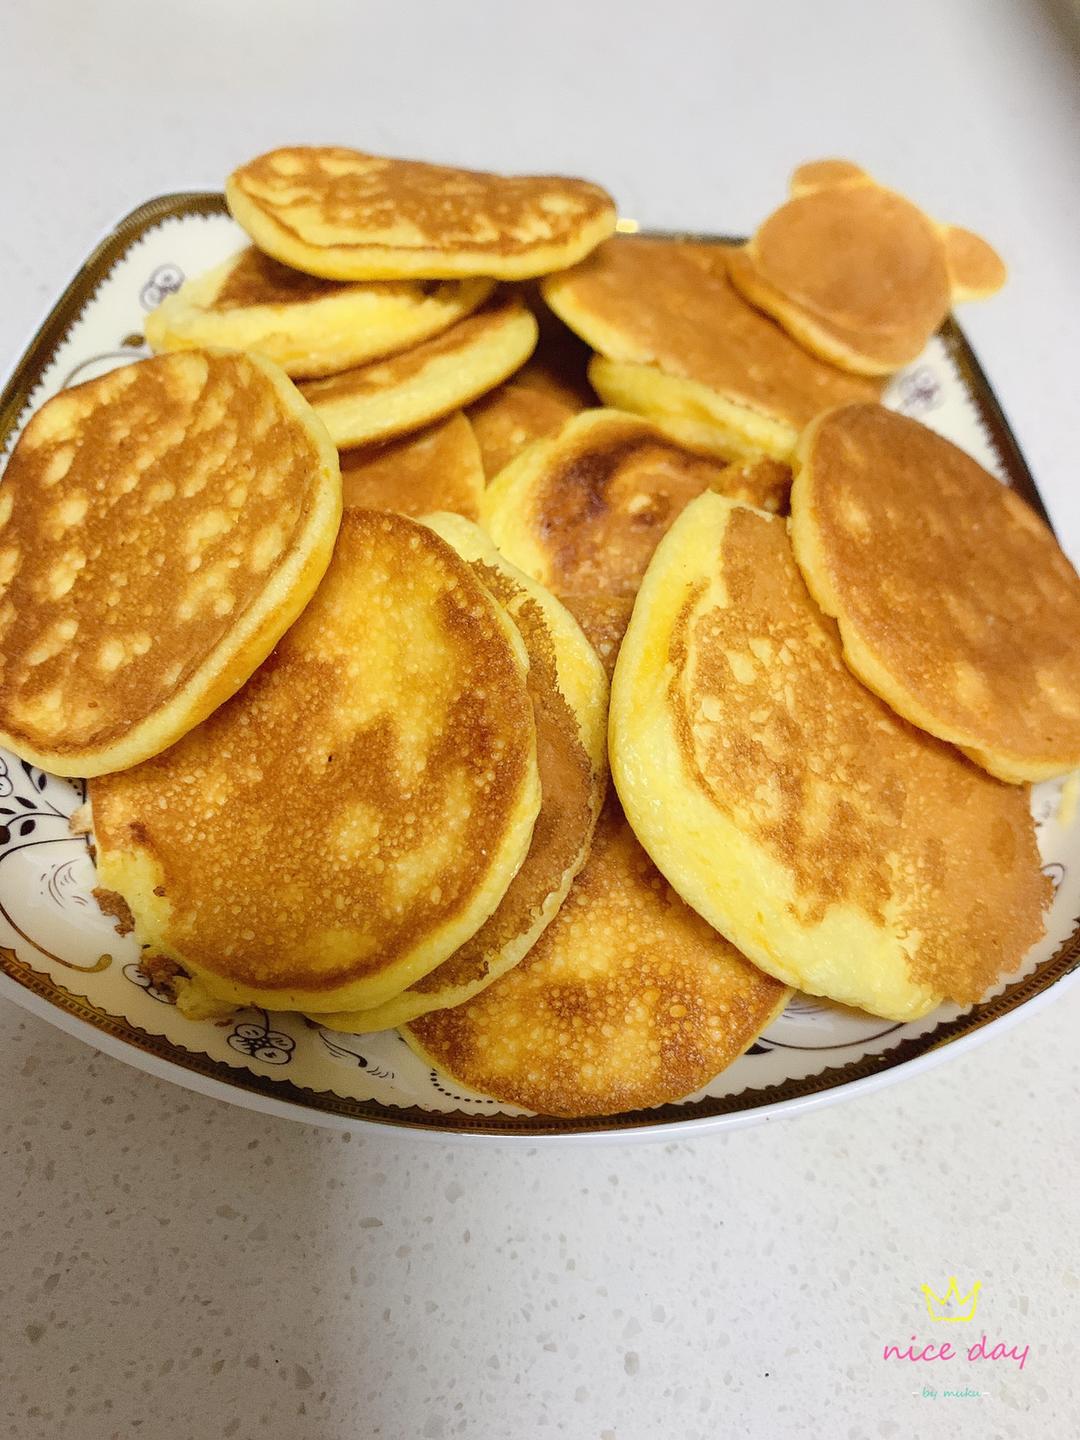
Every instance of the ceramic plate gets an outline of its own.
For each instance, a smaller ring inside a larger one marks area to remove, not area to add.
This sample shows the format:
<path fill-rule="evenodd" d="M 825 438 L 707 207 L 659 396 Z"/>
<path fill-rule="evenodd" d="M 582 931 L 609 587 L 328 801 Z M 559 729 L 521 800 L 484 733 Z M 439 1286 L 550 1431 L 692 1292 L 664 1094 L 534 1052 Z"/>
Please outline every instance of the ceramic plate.
<path fill-rule="evenodd" d="M 1061 784 L 1040 785 L 1032 795 L 1041 853 L 1056 890 L 1046 936 L 1007 985 L 972 1010 L 947 1005 L 919 1022 L 897 1025 L 799 995 L 744 1057 L 703 1090 L 677 1103 L 611 1118 L 573 1120 L 536 1116 L 457 1089 L 423 1064 L 395 1033 L 343 1037 L 301 1019 L 250 1008 L 224 1024 L 188 1021 L 138 970 L 139 948 L 131 936 L 120 938 L 92 897 L 94 875 L 85 840 L 68 834 L 68 816 L 84 797 L 81 784 L 52 777 L 0 750 L 0 993 L 91 1044 L 142 1069 L 233 1103 L 322 1123 L 347 1125 L 374 1122 L 445 1134 L 548 1136 L 688 1133 L 768 1118 L 811 1104 L 827 1102 L 918 1070 L 1041 1003 L 1080 963 L 1080 825 L 1070 825 Z M 91 255 L 34 340 L 0 399 L 0 443 L 8 450 L 30 411 L 54 393 L 147 353 L 142 333 L 145 314 L 184 280 L 221 261 L 247 239 L 227 215 L 220 194 L 183 194 L 152 200 L 124 220 Z M 893 381 L 886 402 L 948 436 L 1044 512 L 1034 484 L 996 401 L 959 328 L 950 320 L 919 360 Z"/>

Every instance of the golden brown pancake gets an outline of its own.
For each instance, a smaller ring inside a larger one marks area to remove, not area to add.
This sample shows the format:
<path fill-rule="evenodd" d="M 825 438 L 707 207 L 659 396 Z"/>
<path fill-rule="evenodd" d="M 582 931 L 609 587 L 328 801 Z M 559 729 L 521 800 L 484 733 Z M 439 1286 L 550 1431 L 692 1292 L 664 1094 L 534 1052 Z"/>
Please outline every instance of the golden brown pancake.
<path fill-rule="evenodd" d="M 628 595 L 598 593 L 565 596 L 563 603 L 575 618 L 599 657 L 609 678 L 613 672 L 618 652 L 633 609 L 634 598 Z"/>
<path fill-rule="evenodd" d="M 533 442 L 558 431 L 565 422 L 596 402 L 588 398 L 587 386 L 573 386 L 543 363 L 532 360 L 511 378 L 469 407 L 468 415 L 480 447 L 486 478 L 492 479 Z"/>
<path fill-rule="evenodd" d="M 684 450 L 645 419 L 611 410 L 589 410 L 570 420 L 553 438 L 533 445 L 487 487 L 482 507 L 486 527 L 504 555 L 560 597 L 587 594 L 634 595 L 658 540 L 688 501 L 708 487 L 722 485 L 726 467 Z"/>
<path fill-rule="evenodd" d="M 763 223 L 745 248 L 732 257 L 731 279 L 747 299 L 778 320 L 801 345 L 830 363 L 857 374 L 887 374 L 916 359 L 948 313 L 951 300 L 983 297 L 997 291 L 1007 278 L 1004 265 L 989 245 L 971 232 L 938 224 L 898 193 L 886 189 L 848 161 L 824 161 L 802 166 L 792 181 L 792 197 Z"/>
<path fill-rule="evenodd" d="M 146 319 L 146 338 L 155 351 L 197 348 L 210 345 L 257 351 L 279 364 L 290 376 L 308 378 L 326 375 L 411 347 L 465 317 L 489 296 L 494 282 L 484 279 L 440 283 L 412 281 L 343 283 L 318 279 L 280 263 L 249 246 L 213 270 L 185 281 L 178 292 L 168 296 Z"/>
<path fill-rule="evenodd" d="M 690 422 L 714 432 L 716 453 L 732 458 L 763 455 L 788 460 L 800 430 L 821 410 L 837 404 L 877 398 L 879 387 L 869 381 L 851 378 L 809 355 L 779 327 L 741 298 L 727 278 L 727 247 L 618 235 L 601 246 L 584 263 L 542 282 L 543 296 L 556 313 L 609 362 L 590 366 L 590 381 L 607 402 L 651 416 Z"/>
<path fill-rule="evenodd" d="M 478 446 L 469 420 L 459 411 L 421 431 L 399 439 L 343 451 L 341 457 L 343 505 L 394 511 L 419 518 L 433 511 L 453 511 L 475 521 L 484 489 L 484 475 Z"/>
<path fill-rule="evenodd" d="M 814 423 L 800 443 L 793 497 L 792 539 L 795 555 L 811 591 L 826 612 L 838 619 L 845 660 L 856 675 L 899 714 L 930 733 L 959 746 L 971 759 L 1001 779 L 1017 783 L 1044 779 L 1080 767 L 1080 580 L 1051 533 L 1028 505 L 955 446 L 920 424 L 876 405 L 835 410 Z"/>
<path fill-rule="evenodd" d="M 229 209 L 260 249 L 295 268 L 332 279 L 357 280 L 489 276 L 509 281 L 544 274 L 577 262 L 614 229 L 616 215 L 612 198 L 597 186 L 581 180 L 546 176 L 510 177 L 370 155 L 341 147 L 284 147 L 262 155 L 232 173 L 225 185 Z"/>
<path fill-rule="evenodd" d="M 741 1055 L 786 1003 L 791 992 L 753 967 L 668 887 L 637 843 L 613 795 L 602 812 L 588 859 L 562 909 L 523 962 L 463 1006 L 431 1013 L 411 1023 L 404 1033 L 419 1054 L 458 1082 L 496 1099 L 542 1113 L 569 1116 L 602 1115 L 663 1104 L 699 1089 Z"/>
<path fill-rule="evenodd" d="M 518 631 L 466 563 L 430 529 L 400 515 L 353 509 L 345 512 L 332 564 L 311 603 L 243 690 L 176 746 L 133 770 L 95 780 L 90 790 L 99 886 L 124 898 L 142 943 L 198 979 L 192 990 L 232 1004 L 322 1012 L 375 1006 L 414 982 L 452 954 L 494 911 L 527 852 L 540 803 L 534 720 L 527 687 L 527 659 Z"/>
<path fill-rule="evenodd" d="M 511 295 L 498 296 L 439 335 L 397 355 L 302 385 L 301 390 L 339 448 L 350 448 L 410 432 L 469 403 L 501 382 L 527 359 L 536 342 L 536 320 L 519 299 Z"/>
<path fill-rule="evenodd" d="M 504 555 L 556 594 L 579 622 L 610 674 L 633 607 L 633 599 L 657 542 L 688 501 L 708 487 L 773 508 L 785 504 L 791 476 L 786 466 L 770 461 L 730 467 L 696 455 L 670 438 L 663 428 L 639 417 L 610 410 L 590 410 L 567 422 L 552 439 L 535 443 L 488 486 L 481 504 L 483 521 Z"/>
<path fill-rule="evenodd" d="M 429 1011 L 463 1003 L 517 964 L 556 914 L 587 855 L 606 782 L 607 678 L 591 647 L 571 617 L 551 595 L 501 557 L 481 530 L 455 515 L 435 515 L 426 521 L 471 564 L 479 579 L 513 619 L 529 655 L 528 685 L 536 723 L 538 761 L 542 798 L 528 854 L 495 911 L 475 935 L 442 964 L 400 994 L 375 1009 L 320 1017 L 327 1027 L 357 1032 L 392 1028 Z"/>
<path fill-rule="evenodd" d="M 835 624 L 819 610 L 802 581 L 782 520 L 708 492 L 690 504 L 657 549 L 640 591 L 614 674 L 609 739 L 613 778 L 640 842 L 681 896 L 763 970 L 802 989 L 900 1021 L 923 1015 L 946 999 L 969 1005 L 1017 965 L 1041 934 L 1050 884 L 1042 874 L 1027 791 L 993 780 L 954 749 L 910 726 L 860 683 L 844 664 Z"/>
<path fill-rule="evenodd" d="M 338 460 L 322 426 L 281 370 L 257 357 L 225 352 L 190 352 L 127 365 L 52 398 L 31 418 L 13 452 L 0 486 L 0 744 L 56 774 L 90 776 L 135 764 L 171 744 L 235 691 L 260 664 L 312 594 L 329 562 L 341 510 Z"/>

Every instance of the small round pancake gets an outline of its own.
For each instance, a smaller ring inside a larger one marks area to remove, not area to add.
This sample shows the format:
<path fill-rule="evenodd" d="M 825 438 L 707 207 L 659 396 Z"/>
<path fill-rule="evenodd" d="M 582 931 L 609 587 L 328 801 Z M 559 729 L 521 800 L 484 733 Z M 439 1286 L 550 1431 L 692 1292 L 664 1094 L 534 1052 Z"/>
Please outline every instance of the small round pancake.
<path fill-rule="evenodd" d="M 527 659 L 517 630 L 465 562 L 430 529 L 399 515 L 354 509 L 345 512 L 331 566 L 311 603 L 242 691 L 176 746 L 134 770 L 93 781 L 90 792 L 100 888 L 124 898 L 141 942 L 197 978 L 197 989 L 220 1001 L 315 1012 L 374 1007 L 436 967 L 470 937 L 496 908 L 528 850 L 540 802 L 535 729 L 527 685 Z"/>
<path fill-rule="evenodd" d="M 529 690 L 536 722 L 538 760 L 542 798 L 529 852 L 495 911 L 475 935 L 440 966 L 376 1009 L 319 1017 L 326 1027 L 359 1033 L 395 1027 L 429 1011 L 464 1003 L 518 963 L 557 913 L 586 857 L 606 784 L 607 677 L 592 648 L 567 611 L 551 595 L 501 557 L 482 530 L 453 514 L 429 516 L 426 522 L 469 562 L 480 580 L 511 617 L 520 632 L 529 656 Z"/>
<path fill-rule="evenodd" d="M 792 501 L 792 544 L 806 583 L 824 610 L 838 621 L 845 659 L 854 673 L 899 714 L 940 739 L 951 741 L 992 774 L 1011 783 L 1043 780 L 1080 766 L 1080 580 L 1051 533 L 1026 503 L 956 447 L 919 423 L 877 406 L 855 406 L 829 412 L 811 426 L 800 443 Z"/>
<path fill-rule="evenodd" d="M 342 283 L 318 279 L 281 264 L 249 246 L 210 272 L 191 278 L 147 316 L 145 329 L 148 343 L 156 352 L 215 346 L 257 351 L 281 366 L 290 376 L 305 378 L 324 376 L 410 347 L 441 332 L 476 309 L 490 294 L 494 283 L 484 278 L 434 284 L 414 281 Z"/>
<path fill-rule="evenodd" d="M 664 1104 L 700 1089 L 742 1054 L 786 1004 L 791 991 L 755 968 L 674 894 L 643 852 L 612 795 L 603 809 L 589 857 L 561 910 L 520 965 L 463 1006 L 427 1014 L 403 1032 L 420 1055 L 461 1084 L 502 1101 L 542 1113 L 567 1116 L 603 1115 Z"/>
<path fill-rule="evenodd" d="M 596 403 L 587 394 L 587 386 L 574 386 L 535 358 L 508 380 L 469 407 L 468 414 L 479 444 L 486 478 L 492 479 L 532 443 L 558 431 L 566 421 Z"/>
<path fill-rule="evenodd" d="M 598 186 L 578 179 L 543 176 L 511 177 L 370 155 L 340 147 L 285 147 L 265 154 L 234 171 L 225 184 L 230 211 L 260 249 L 295 268 L 332 279 L 357 280 L 485 276 L 517 281 L 574 264 L 614 230 L 616 214 L 612 198 Z"/>
<path fill-rule="evenodd" d="M 622 366 L 591 366 L 590 380 L 606 400 L 647 415 L 692 421 L 717 430 L 717 453 L 734 458 L 764 454 L 783 461 L 789 458 L 801 429 L 821 410 L 838 404 L 878 398 L 878 385 L 846 375 L 814 358 L 739 295 L 727 278 L 729 247 L 616 235 L 574 269 L 546 278 L 541 287 L 546 302 L 567 324 L 605 358 Z"/>
<path fill-rule="evenodd" d="M 478 518 L 485 482 L 479 448 L 470 423 L 461 411 L 411 435 L 377 444 L 342 451 L 341 458 L 343 505 L 394 511 L 417 518 L 435 511 L 452 511 L 474 520 Z"/>
<path fill-rule="evenodd" d="M 921 1016 L 946 999 L 970 1005 L 1020 960 L 1043 932 L 1042 913 L 1051 891 L 1042 873 L 1027 791 L 993 780 L 951 748 L 905 723 L 857 680 L 843 663 L 836 627 L 815 605 L 794 562 L 784 520 L 707 493 L 691 504 L 661 542 L 642 586 L 614 674 L 609 738 L 612 772 L 625 810 L 642 844 L 682 897 L 765 971 L 801 989 L 899 1021 Z"/>
<path fill-rule="evenodd" d="M 686 503 L 707 488 L 722 485 L 727 468 L 684 450 L 654 425 L 637 416 L 603 409 L 586 411 L 566 423 L 554 438 L 535 443 L 488 485 L 481 508 L 485 525 L 503 555 L 561 598 L 578 595 L 634 595 L 658 541 Z"/>
<path fill-rule="evenodd" d="M 498 296 L 439 335 L 397 355 L 301 385 L 301 391 L 325 425 L 334 443 L 341 449 L 394 437 L 422 427 L 486 393 L 524 363 L 536 345 L 537 323 L 528 309 L 515 296 Z"/>
<path fill-rule="evenodd" d="M 972 298 L 993 293 L 1005 280 L 1005 267 L 986 242 L 968 232 L 939 225 L 908 200 L 882 186 L 849 162 L 831 161 L 802 166 L 793 180 L 792 198 L 766 219 L 745 248 L 734 254 L 730 278 L 746 298 L 779 321 L 792 336 L 814 354 L 854 374 L 886 375 L 915 360 L 947 315 L 952 298 Z"/>
<path fill-rule="evenodd" d="M 240 687 L 310 599 L 329 562 L 341 513 L 339 462 L 322 426 L 281 370 L 256 356 L 207 351 L 159 357 L 123 367 L 52 398 L 31 418 L 15 448 L 0 485 L 0 741 L 21 757 L 59 775 L 91 776 L 133 765 L 170 745 Z"/>

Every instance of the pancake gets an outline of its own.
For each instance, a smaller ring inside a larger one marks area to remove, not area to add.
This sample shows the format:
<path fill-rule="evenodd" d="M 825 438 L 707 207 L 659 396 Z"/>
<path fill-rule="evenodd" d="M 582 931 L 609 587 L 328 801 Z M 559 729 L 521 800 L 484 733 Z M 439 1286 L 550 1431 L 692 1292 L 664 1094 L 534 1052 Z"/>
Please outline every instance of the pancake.
<path fill-rule="evenodd" d="M 914 421 L 873 405 L 831 411 L 810 427 L 799 446 L 798 475 L 793 490 L 792 544 L 805 580 L 824 611 L 837 619 L 846 662 L 858 678 L 908 721 L 951 743 L 992 774 L 1013 783 L 1046 779 L 1080 766 L 1080 580 L 1050 531 L 1025 502 L 948 441 Z"/>
<path fill-rule="evenodd" d="M 328 1028 L 359 1032 L 391 1028 L 433 1010 L 461 1004 L 491 984 L 520 961 L 555 916 L 587 855 L 606 782 L 607 678 L 593 650 L 570 615 L 550 594 L 502 558 L 482 530 L 454 515 L 434 515 L 426 522 L 470 563 L 478 578 L 509 614 L 519 630 L 529 656 L 529 691 L 535 716 L 541 800 L 529 852 L 495 911 L 476 934 L 447 960 L 396 997 L 371 1010 L 319 1017 Z"/>
<path fill-rule="evenodd" d="M 632 613 L 634 601 L 632 596 L 602 593 L 564 596 L 563 604 L 574 617 L 597 654 L 609 679 L 612 675 L 620 646 Z"/>
<path fill-rule="evenodd" d="M 616 214 L 612 198 L 599 187 L 583 180 L 545 176 L 510 177 L 370 155 L 341 147 L 284 147 L 262 155 L 236 170 L 226 181 L 226 197 L 232 214 L 260 249 L 286 264 L 315 275 L 344 280 L 487 276 L 516 281 L 574 264 L 614 230 Z"/>
<path fill-rule="evenodd" d="M 638 844 L 613 796 L 603 810 L 588 859 L 561 910 L 520 965 L 466 1004 L 426 1015 L 406 1028 L 405 1036 L 423 1058 L 472 1090 L 530 1110 L 564 1116 L 603 1115 L 664 1104 L 701 1088 L 742 1054 L 785 1005 L 791 992 L 756 969 L 673 893 Z"/>
<path fill-rule="evenodd" d="M 637 836 L 680 895 L 763 970 L 794 986 L 895 1020 L 916 1019 L 947 999 L 968 1006 L 1017 965 L 1041 933 L 1051 887 L 1041 870 L 1027 791 L 994 780 L 946 745 L 906 724 L 860 683 L 844 665 L 835 624 L 821 613 L 801 580 L 782 520 L 708 493 L 689 505 L 660 545 L 645 578 L 614 674 L 609 739 L 613 778 Z"/>
<path fill-rule="evenodd" d="M 396 511 L 416 518 L 437 510 L 452 511 L 476 520 L 484 487 L 484 475 L 478 445 L 469 422 L 461 411 L 407 437 L 341 452 L 343 503 L 347 506 Z"/>
<path fill-rule="evenodd" d="M 730 402 L 695 382 L 666 374 L 658 366 L 622 362 L 595 355 L 588 370 L 591 385 L 606 406 L 644 416 L 689 449 L 725 463 L 765 457 L 783 457 L 778 464 L 790 458 L 797 432 Z"/>
<path fill-rule="evenodd" d="M 328 565 L 341 512 L 338 460 L 324 429 L 282 371 L 258 357 L 218 351 L 175 354 L 122 367 L 52 398 L 29 420 L 0 483 L 0 742 L 24 759 L 58 775 L 89 776 L 134 765 L 170 745 L 241 686 L 305 605 Z"/>
<path fill-rule="evenodd" d="M 730 459 L 761 455 L 787 461 L 802 428 L 821 410 L 843 403 L 876 399 L 880 388 L 872 382 L 847 376 L 809 355 L 777 325 L 747 303 L 729 282 L 727 247 L 619 235 L 601 245 L 584 263 L 543 281 L 542 294 L 552 309 L 605 359 L 619 364 L 590 366 L 590 381 L 606 401 L 648 416 L 693 423 L 699 433 L 707 428 L 715 433 L 715 453 Z"/>
<path fill-rule="evenodd" d="M 731 499 L 738 500 L 771 513 L 784 514 L 789 512 L 792 483 L 792 471 L 789 465 L 767 458 L 733 462 L 725 468 L 721 480 L 711 488 Z"/>
<path fill-rule="evenodd" d="M 258 351 L 281 366 L 291 377 L 306 378 L 328 375 L 408 348 L 436 334 L 468 315 L 490 295 L 493 282 L 482 279 L 426 284 L 415 281 L 342 283 L 318 279 L 282 265 L 250 246 L 211 271 L 188 280 L 147 316 L 145 328 L 148 344 L 158 352 L 213 345 Z"/>
<path fill-rule="evenodd" d="M 432 531 L 406 517 L 351 508 L 344 514 L 332 564 L 311 603 L 242 691 L 172 749 L 131 771 L 93 781 L 90 790 L 99 888 L 123 898 L 142 944 L 196 978 L 184 996 L 192 1007 L 196 997 L 317 1013 L 378 1005 L 442 963 L 488 919 L 525 857 L 540 804 L 535 729 L 527 685 L 527 658 L 518 631 L 464 561 Z"/>
<path fill-rule="evenodd" d="M 468 415 L 480 447 L 486 478 L 492 479 L 533 442 L 557 432 L 566 421 L 595 403 L 584 384 L 575 386 L 542 363 L 532 360 L 511 378 L 469 407 Z"/>
<path fill-rule="evenodd" d="M 641 418 L 611 410 L 589 410 L 566 423 L 555 437 L 535 443 L 492 482 L 482 498 L 482 519 L 504 556 L 556 594 L 577 620 L 610 675 L 633 608 L 633 599 L 657 542 L 688 501 L 709 487 L 744 498 L 779 504 L 786 500 L 790 471 L 775 462 L 764 461 L 742 467 L 722 465 L 688 452 L 658 426 Z"/>
<path fill-rule="evenodd" d="M 301 385 L 300 389 L 340 449 L 373 442 L 413 431 L 469 403 L 501 382 L 527 359 L 536 342 L 537 329 L 534 317 L 516 296 L 498 296 L 441 334 L 395 356 Z"/>
<path fill-rule="evenodd" d="M 706 489 L 746 488 L 748 471 L 719 464 L 685 450 L 649 420 L 611 410 L 589 410 L 569 421 L 554 438 L 534 444 L 488 486 L 482 504 L 483 521 L 502 553 L 561 598 L 582 595 L 634 596 L 658 540 L 688 502 Z"/>
<path fill-rule="evenodd" d="M 886 375 L 915 360 L 945 318 L 952 300 L 979 298 L 993 293 L 1006 282 L 1005 266 L 989 245 L 971 232 L 937 223 L 904 197 L 880 185 L 849 161 L 822 161 L 803 166 L 793 177 L 791 199 L 772 214 L 731 262 L 731 280 L 745 297 L 777 320 L 807 350 L 838 367 L 856 374 Z"/>

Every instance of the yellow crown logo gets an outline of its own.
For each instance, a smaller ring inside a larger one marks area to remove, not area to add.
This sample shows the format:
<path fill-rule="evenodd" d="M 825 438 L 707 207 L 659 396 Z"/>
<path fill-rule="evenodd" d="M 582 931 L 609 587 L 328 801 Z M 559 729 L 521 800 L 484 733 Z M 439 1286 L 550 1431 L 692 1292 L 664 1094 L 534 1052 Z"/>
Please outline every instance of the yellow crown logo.
<path fill-rule="evenodd" d="M 921 1285 L 930 1318 L 935 1321 L 966 1322 L 974 1318 L 981 1282 L 975 1282 L 968 1294 L 962 1296 L 956 1277 L 950 1276 L 944 1296 L 939 1296 L 926 1284 Z"/>

